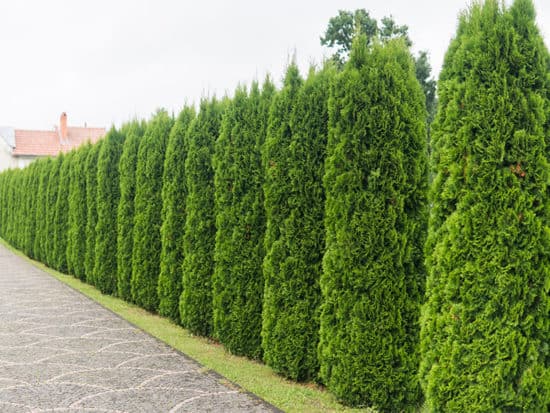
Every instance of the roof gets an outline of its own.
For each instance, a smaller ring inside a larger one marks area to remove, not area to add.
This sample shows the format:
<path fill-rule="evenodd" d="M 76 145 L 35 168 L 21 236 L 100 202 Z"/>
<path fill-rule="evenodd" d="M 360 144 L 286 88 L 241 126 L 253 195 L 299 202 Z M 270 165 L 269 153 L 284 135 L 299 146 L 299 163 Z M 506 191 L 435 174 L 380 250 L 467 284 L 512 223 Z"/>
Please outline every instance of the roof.
<path fill-rule="evenodd" d="M 15 148 L 13 151 L 13 156 L 46 156 L 50 155 L 54 156 L 62 152 L 67 152 L 89 141 L 93 144 L 106 134 L 106 128 L 72 127 L 67 127 L 67 139 L 61 140 L 58 130 L 45 131 L 33 130 L 23 130 L 15 129 Z"/>

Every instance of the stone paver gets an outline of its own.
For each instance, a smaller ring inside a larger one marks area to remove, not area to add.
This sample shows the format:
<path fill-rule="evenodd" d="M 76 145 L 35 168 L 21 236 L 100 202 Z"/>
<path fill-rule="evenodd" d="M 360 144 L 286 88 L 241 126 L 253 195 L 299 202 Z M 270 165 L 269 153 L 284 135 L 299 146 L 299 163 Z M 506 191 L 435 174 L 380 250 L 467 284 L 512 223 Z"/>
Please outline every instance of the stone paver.
<path fill-rule="evenodd" d="M 277 410 L 261 400 L 229 383 L 217 374 L 210 373 L 199 364 L 143 332 L 86 297 L 68 287 L 0 245 L 0 412 L 203 412 L 268 412 Z"/>

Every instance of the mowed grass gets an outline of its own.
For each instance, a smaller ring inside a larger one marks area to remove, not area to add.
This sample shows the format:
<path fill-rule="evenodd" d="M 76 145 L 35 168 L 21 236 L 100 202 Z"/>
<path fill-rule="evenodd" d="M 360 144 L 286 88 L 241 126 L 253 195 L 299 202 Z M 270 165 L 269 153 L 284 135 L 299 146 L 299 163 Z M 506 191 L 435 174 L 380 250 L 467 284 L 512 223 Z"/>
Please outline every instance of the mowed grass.
<path fill-rule="evenodd" d="M 80 292 L 146 332 L 196 360 L 207 368 L 215 371 L 250 392 L 255 394 L 273 405 L 286 412 L 375 412 L 371 409 L 351 409 L 340 404 L 333 395 L 320 386 L 313 384 L 300 384 L 285 379 L 277 375 L 266 365 L 241 357 L 229 354 L 221 345 L 210 340 L 192 335 L 188 331 L 164 318 L 146 311 L 113 296 L 104 295 L 95 288 L 71 276 L 60 273 L 47 267 L 42 263 L 32 260 L 0 238 L 0 243 L 12 251 L 67 285 Z"/>

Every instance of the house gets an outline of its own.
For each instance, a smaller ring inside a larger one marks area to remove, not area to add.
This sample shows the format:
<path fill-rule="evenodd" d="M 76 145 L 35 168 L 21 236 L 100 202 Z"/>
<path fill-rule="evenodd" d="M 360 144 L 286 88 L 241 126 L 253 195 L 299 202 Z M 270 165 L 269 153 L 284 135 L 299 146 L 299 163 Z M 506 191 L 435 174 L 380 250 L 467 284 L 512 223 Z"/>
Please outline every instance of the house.
<path fill-rule="evenodd" d="M 16 129 L 9 127 L 0 127 L 0 171 L 10 168 L 23 168 L 37 158 L 48 156 L 54 156 L 62 152 L 65 153 L 89 141 L 95 143 L 106 134 L 106 128 L 82 127 L 77 127 L 67 126 L 67 115 L 64 111 L 60 117 L 59 125 L 50 130 L 32 130 Z"/>

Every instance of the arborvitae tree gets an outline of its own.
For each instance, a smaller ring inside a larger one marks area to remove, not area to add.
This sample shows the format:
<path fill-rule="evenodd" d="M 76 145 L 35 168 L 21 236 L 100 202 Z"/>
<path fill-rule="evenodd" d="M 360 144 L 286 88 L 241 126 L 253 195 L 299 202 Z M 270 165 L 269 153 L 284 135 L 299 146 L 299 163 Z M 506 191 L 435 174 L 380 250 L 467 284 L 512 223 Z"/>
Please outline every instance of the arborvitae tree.
<path fill-rule="evenodd" d="M 9 204 L 9 214 L 8 229 L 7 240 L 11 243 L 17 248 L 17 228 L 19 219 L 18 214 L 20 212 L 21 208 L 19 204 L 19 196 L 18 189 L 22 187 L 19 183 L 19 175 L 17 170 L 13 170 L 11 173 L 9 187 L 10 187 L 8 200 Z"/>
<path fill-rule="evenodd" d="M 265 283 L 263 302 L 262 345 L 264 352 L 264 361 L 278 372 L 288 376 L 292 374 L 279 359 L 277 350 L 281 334 L 275 323 L 276 314 L 271 313 L 275 304 L 273 293 L 276 286 L 275 281 L 282 270 L 280 266 L 283 262 L 286 248 L 284 244 L 284 222 L 289 213 L 288 198 L 291 190 L 289 178 L 289 150 L 292 134 L 290 127 L 291 114 L 300 88 L 303 82 L 297 67 L 293 62 L 287 69 L 282 90 L 274 97 L 269 116 L 266 141 L 263 150 L 263 163 L 265 170 L 265 181 L 263 186 L 265 198 L 266 226 L 265 241 L 265 258 L 263 264 Z"/>
<path fill-rule="evenodd" d="M 435 176 L 430 192 L 432 208 L 426 252 L 428 272 L 427 301 L 423 310 L 421 342 L 422 359 L 420 373 L 430 411 L 466 411 L 470 412 L 507 411 L 545 412 L 550 410 L 550 254 L 549 164 L 550 124 L 548 116 L 550 105 L 550 58 L 535 23 L 535 13 L 531 0 L 516 0 L 508 10 L 498 0 L 488 0 L 483 4 L 476 4 L 461 17 L 456 38 L 451 43 L 440 78 L 440 105 L 434 128 L 432 170 Z"/>
<path fill-rule="evenodd" d="M 112 294 L 117 291 L 117 210 L 120 196 L 119 177 L 119 163 L 124 139 L 124 135 L 113 127 L 106 135 L 98 155 L 97 176 L 97 214 L 94 275 L 96 279 L 96 284 L 101 292 L 107 294 Z"/>
<path fill-rule="evenodd" d="M 162 247 L 160 263 L 160 271 L 158 283 L 159 314 L 168 317 L 179 324 L 179 298 L 181 294 L 181 289 L 183 253 L 183 236 L 185 227 L 186 207 L 186 193 L 185 160 L 187 156 L 187 134 L 190 123 L 195 116 L 195 110 L 191 107 L 186 107 L 181 112 L 170 132 L 167 147 L 163 174 L 162 199 L 162 216 L 161 237 Z"/>
<path fill-rule="evenodd" d="M 72 161 L 75 152 L 71 152 L 65 155 L 59 155 L 62 159 L 62 163 L 60 167 L 59 178 L 59 182 L 54 216 L 55 224 L 55 230 L 53 235 L 54 239 L 54 253 L 55 259 L 54 266 L 58 271 L 67 273 L 67 247 L 68 225 L 69 221 L 68 217 L 69 207 L 70 169 Z"/>
<path fill-rule="evenodd" d="M 349 62 L 332 85 L 329 103 L 329 131 L 324 183 L 326 192 L 326 248 L 320 285 L 323 299 L 321 317 L 319 356 L 321 378 L 339 398 L 350 405 L 371 405 L 383 411 L 413 410 L 422 400 L 417 374 L 419 333 L 418 320 L 425 275 L 422 262 L 417 259 L 424 242 L 418 227 L 422 228 L 427 217 L 426 189 L 427 185 L 426 114 L 424 95 L 414 73 L 414 63 L 404 43 L 394 40 L 383 46 L 375 45 L 368 50 L 361 35 L 357 37 Z"/>
<path fill-rule="evenodd" d="M 119 164 L 120 197 L 117 214 L 117 295 L 127 301 L 132 301 L 131 291 L 132 261 L 133 242 L 134 214 L 135 182 L 135 176 L 139 144 L 145 128 L 145 124 L 135 121 L 123 127 L 123 132 L 126 137 L 124 142 Z"/>
<path fill-rule="evenodd" d="M 10 226 L 12 214 L 12 206 L 13 202 L 12 200 L 13 186 L 11 182 L 13 177 L 13 170 L 9 170 L 5 172 L 4 186 L 4 190 L 2 194 L 2 199 L 4 206 L 2 210 L 2 220 L 3 224 L 2 229 L 2 235 L 9 243 L 10 239 Z"/>
<path fill-rule="evenodd" d="M 92 146 L 89 151 L 86 160 L 85 170 L 86 178 L 86 205 L 87 209 L 86 228 L 86 244 L 84 264 L 86 282 L 90 284 L 95 285 L 96 280 L 93 272 L 95 263 L 96 223 L 97 225 L 97 164 L 99 153 L 104 140 L 101 140 Z"/>
<path fill-rule="evenodd" d="M 299 91 L 293 103 L 293 109 L 289 119 L 291 134 L 288 150 L 288 179 L 289 191 L 287 197 L 288 210 L 270 262 L 279 271 L 271 273 L 265 286 L 264 313 L 264 346 L 267 362 L 277 371 L 296 380 L 308 380 L 316 377 L 318 370 L 317 352 L 319 323 L 319 308 L 321 296 L 319 281 L 322 270 L 322 259 L 324 251 L 324 217 L 325 197 L 322 183 L 326 151 L 328 118 L 327 103 L 332 70 L 328 68 L 317 73 L 311 69 L 307 80 Z"/>
<path fill-rule="evenodd" d="M 24 250 L 27 255 L 32 258 L 36 258 L 35 250 L 34 249 L 36 233 L 36 215 L 37 199 L 39 195 L 39 183 L 43 162 L 38 160 L 29 165 L 28 174 L 31 175 L 26 191 L 28 195 L 27 202 L 27 223 L 25 229 L 25 246 Z"/>
<path fill-rule="evenodd" d="M 132 300 L 147 310 L 154 311 L 158 309 L 159 298 L 157 293 L 158 277 L 160 270 L 161 239 L 160 235 L 162 202 L 162 181 L 166 146 L 169 134 L 174 122 L 166 111 L 159 111 L 149 123 L 139 146 L 136 174 L 135 215 L 133 235 L 134 239 L 133 248 L 131 287 Z"/>
<path fill-rule="evenodd" d="M 7 183 L 7 179 L 9 172 L 5 170 L 0 176 L 0 207 L 1 205 L 0 212 L 0 236 L 6 238 L 5 234 L 6 226 L 7 220 L 6 222 L 7 208 L 7 190 L 8 186 Z"/>
<path fill-rule="evenodd" d="M 59 186 L 59 178 L 61 166 L 65 155 L 61 154 L 52 160 L 53 162 L 48 179 L 47 194 L 47 198 L 46 202 L 48 202 L 46 221 L 45 246 L 44 253 L 45 251 L 45 263 L 50 267 L 55 268 L 56 259 L 55 254 L 55 240 L 56 226 L 55 215 Z"/>
<path fill-rule="evenodd" d="M 85 264 L 87 208 L 86 179 L 87 179 L 86 170 L 87 158 L 92 146 L 88 143 L 78 149 L 75 153 L 71 164 L 70 171 L 69 219 L 68 230 L 67 263 L 69 273 L 74 275 L 80 279 L 85 280 Z"/>
<path fill-rule="evenodd" d="M 268 108 L 274 91 L 273 85 L 267 80 L 262 95 L 257 83 L 253 83 L 249 96 L 244 87 L 237 89 L 233 100 L 224 113 L 220 134 L 215 146 L 214 169 L 216 224 L 215 268 L 212 280 L 213 292 L 213 320 L 214 336 L 221 341 L 230 352 L 258 359 L 262 356 L 261 335 L 263 284 L 262 263 L 264 255 L 263 240 L 265 229 L 265 216 L 262 191 L 263 173 L 261 162 L 261 146 L 265 139 Z"/>
<path fill-rule="evenodd" d="M 38 261 L 45 262 L 46 260 L 46 242 L 48 238 L 47 231 L 48 199 L 47 194 L 47 190 L 50 172 L 53 165 L 53 162 L 51 158 L 46 158 L 46 159 L 38 161 L 42 163 L 39 180 L 37 197 L 36 216 L 36 233 L 34 245 L 35 257 Z"/>
<path fill-rule="evenodd" d="M 18 248 L 28 255 L 28 252 L 25 244 L 26 228 L 30 223 L 28 217 L 30 206 L 30 194 L 28 190 L 30 186 L 31 178 L 28 167 L 19 171 L 20 180 L 18 184 L 22 185 L 17 189 L 20 195 L 19 200 L 19 221 L 17 235 Z"/>
<path fill-rule="evenodd" d="M 12 208 L 12 199 L 13 187 L 11 182 L 13 175 L 13 170 L 6 171 L 5 186 L 5 190 L 2 196 L 5 206 L 2 212 L 2 221 L 4 222 L 3 229 L 3 237 L 10 243 L 10 228 L 12 213 L 11 206 Z"/>
<path fill-rule="evenodd" d="M 212 329 L 212 295 L 211 278 L 214 268 L 213 258 L 216 232 L 214 209 L 214 175 L 212 165 L 212 158 L 214 147 L 214 143 L 218 135 L 224 105 L 214 99 L 210 101 L 202 100 L 200 107 L 200 111 L 191 124 L 188 137 L 189 150 L 185 165 L 185 173 L 187 181 L 186 222 L 184 238 L 182 291 L 179 308 L 182 325 L 195 334 L 210 336 Z"/>

